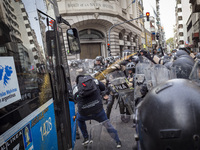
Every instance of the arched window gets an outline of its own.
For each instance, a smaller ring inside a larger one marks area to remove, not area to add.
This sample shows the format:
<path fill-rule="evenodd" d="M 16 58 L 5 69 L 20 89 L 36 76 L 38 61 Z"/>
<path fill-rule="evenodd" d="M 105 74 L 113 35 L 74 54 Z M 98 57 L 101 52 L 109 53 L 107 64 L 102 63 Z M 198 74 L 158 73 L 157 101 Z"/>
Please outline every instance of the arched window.
<path fill-rule="evenodd" d="M 127 35 L 127 41 L 130 41 L 130 37 L 131 36 Z"/>
<path fill-rule="evenodd" d="M 119 34 L 119 39 L 122 40 L 123 40 L 123 36 L 121 32 Z"/>
<path fill-rule="evenodd" d="M 104 34 L 101 32 L 97 30 L 91 29 L 86 29 L 79 32 L 79 38 L 82 39 L 90 39 L 88 40 L 97 39 L 104 39 Z"/>

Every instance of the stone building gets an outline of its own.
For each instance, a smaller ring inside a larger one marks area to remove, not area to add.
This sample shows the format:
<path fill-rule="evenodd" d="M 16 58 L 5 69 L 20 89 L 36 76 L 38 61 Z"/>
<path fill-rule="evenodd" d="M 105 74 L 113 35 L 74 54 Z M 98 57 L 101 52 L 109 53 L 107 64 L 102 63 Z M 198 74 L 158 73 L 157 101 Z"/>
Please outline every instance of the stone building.
<path fill-rule="evenodd" d="M 107 48 L 109 28 L 114 25 L 122 22 L 136 18 L 142 15 L 142 0 L 81 0 L 59 0 L 58 2 L 59 12 L 63 18 L 67 20 L 71 25 L 79 30 L 79 34 L 81 45 L 81 54 L 76 55 L 72 55 L 68 54 L 68 59 L 82 59 L 89 58 L 93 59 L 99 55 L 106 57 L 108 56 Z M 143 25 L 144 27 L 143 19 L 138 19 L 115 27 L 111 30 L 110 34 L 111 48 L 111 53 L 113 56 L 122 54 L 123 50 L 128 49 L 132 50 L 134 52 L 138 50 L 141 46 L 141 36 Z M 65 45 L 67 48 L 67 40 L 65 37 Z"/>
<path fill-rule="evenodd" d="M 189 1 L 181 0 L 176 0 L 176 4 L 175 11 L 176 19 L 175 32 L 176 30 L 175 37 L 176 41 L 175 45 L 178 45 L 178 49 L 179 48 L 187 46 L 188 41 L 187 34 L 187 26 L 186 24 L 190 15 L 191 14 Z"/>

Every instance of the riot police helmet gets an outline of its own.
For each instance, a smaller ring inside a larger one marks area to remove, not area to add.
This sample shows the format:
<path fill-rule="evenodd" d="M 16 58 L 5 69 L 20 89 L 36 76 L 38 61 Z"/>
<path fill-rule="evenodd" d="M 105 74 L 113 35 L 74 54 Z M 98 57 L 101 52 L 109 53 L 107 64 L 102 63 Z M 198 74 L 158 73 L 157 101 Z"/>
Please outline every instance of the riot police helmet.
<path fill-rule="evenodd" d="M 135 56 L 132 56 L 132 62 L 135 62 L 137 64 L 139 61 L 139 57 L 137 55 L 133 55 Z"/>
<path fill-rule="evenodd" d="M 105 59 L 107 63 L 107 64 L 111 64 L 114 63 L 115 60 L 113 56 L 110 56 Z"/>
<path fill-rule="evenodd" d="M 131 62 L 126 65 L 126 69 L 127 71 L 131 70 L 131 71 L 135 72 L 135 68 L 136 66 L 134 62 Z"/>
<path fill-rule="evenodd" d="M 188 53 L 186 51 L 182 50 L 178 50 L 175 54 L 175 59 L 177 59 L 179 57 L 184 55 L 188 55 Z"/>
<path fill-rule="evenodd" d="M 195 62 L 194 61 L 189 55 L 183 55 L 179 57 L 173 62 L 173 65 L 171 66 L 176 68 L 176 72 L 177 78 L 181 78 L 188 79 L 193 67 Z"/>
<path fill-rule="evenodd" d="M 184 51 L 188 53 L 186 54 L 190 54 L 191 52 L 189 48 L 183 47 L 185 48 L 179 48 L 179 50 L 183 50 Z"/>
<path fill-rule="evenodd" d="M 150 91 L 148 93 L 138 107 L 137 122 L 137 128 L 141 150 L 196 150 L 200 149 L 200 118 L 199 120 L 200 112 L 200 99 L 199 101 L 200 93 L 200 87 L 191 81 L 184 79 L 174 79 L 163 83 L 159 85 Z"/>
<path fill-rule="evenodd" d="M 103 64 L 103 57 L 102 56 L 98 56 L 95 58 L 96 62 L 98 61 Z"/>

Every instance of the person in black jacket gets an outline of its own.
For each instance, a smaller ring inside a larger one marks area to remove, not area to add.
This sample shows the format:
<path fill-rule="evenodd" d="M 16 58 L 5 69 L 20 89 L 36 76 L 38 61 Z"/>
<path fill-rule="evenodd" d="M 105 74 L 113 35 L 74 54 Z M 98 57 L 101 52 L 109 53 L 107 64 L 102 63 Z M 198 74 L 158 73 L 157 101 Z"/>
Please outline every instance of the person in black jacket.
<path fill-rule="evenodd" d="M 108 123 L 104 124 L 104 125 L 112 138 L 116 141 L 117 145 L 117 149 L 121 147 L 121 142 L 119 138 L 116 130 L 111 124 L 107 117 L 105 112 L 103 108 L 102 99 L 100 92 L 105 90 L 105 85 L 101 82 L 96 79 L 93 79 L 97 88 L 97 90 L 85 97 L 80 96 L 80 91 L 77 91 L 75 94 L 74 98 L 78 104 L 78 109 L 77 118 L 78 124 L 84 138 L 84 140 L 82 143 L 82 145 L 86 145 L 90 142 L 85 121 L 90 120 L 95 120 L 99 122 L 103 122 L 105 121 Z M 76 81 L 77 85 L 80 85 L 80 82 L 79 83 L 80 77 L 84 79 L 84 75 L 79 75 L 78 77 L 77 75 Z M 85 83 L 81 83 L 84 86 L 86 86 Z"/>

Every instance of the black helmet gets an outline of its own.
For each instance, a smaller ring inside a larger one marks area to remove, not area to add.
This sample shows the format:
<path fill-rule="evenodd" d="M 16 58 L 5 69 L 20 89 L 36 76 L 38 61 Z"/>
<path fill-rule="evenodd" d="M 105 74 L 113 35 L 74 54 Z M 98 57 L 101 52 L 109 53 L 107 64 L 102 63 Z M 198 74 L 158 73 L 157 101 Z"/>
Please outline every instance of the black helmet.
<path fill-rule="evenodd" d="M 123 59 L 124 58 L 128 58 L 126 57 L 132 54 L 131 50 L 124 50 L 122 54 Z"/>
<path fill-rule="evenodd" d="M 199 120 L 200 113 L 200 88 L 194 82 L 184 79 L 175 79 L 171 80 L 159 85 L 150 91 L 139 105 L 138 108 L 137 130 L 139 135 L 139 141 L 141 150 L 200 150 L 200 118 Z"/>
<path fill-rule="evenodd" d="M 101 61 L 102 63 L 102 56 L 98 56 L 94 59 L 97 61 Z"/>
<path fill-rule="evenodd" d="M 184 55 L 188 55 L 188 53 L 186 51 L 182 50 L 178 50 L 175 54 L 175 59 L 176 59 L 181 56 Z"/>
<path fill-rule="evenodd" d="M 106 58 L 107 63 L 110 64 L 114 63 L 115 60 L 113 56 L 110 56 Z"/>
<path fill-rule="evenodd" d="M 194 60 L 190 57 L 192 56 L 187 55 L 183 55 L 179 57 L 174 61 L 172 66 L 176 68 L 176 72 L 177 78 L 183 78 L 188 79 L 194 65 Z"/>
<path fill-rule="evenodd" d="M 139 57 L 137 55 L 133 55 L 135 56 L 132 56 L 132 62 L 135 62 L 137 64 L 139 61 Z"/>
<path fill-rule="evenodd" d="M 131 71 L 135 72 L 135 67 L 136 67 L 134 62 L 131 62 L 126 65 L 126 70 L 133 70 Z"/>
<path fill-rule="evenodd" d="M 184 51 L 188 53 L 186 54 L 190 54 L 191 53 L 189 48 L 179 48 L 179 50 L 183 50 Z"/>

